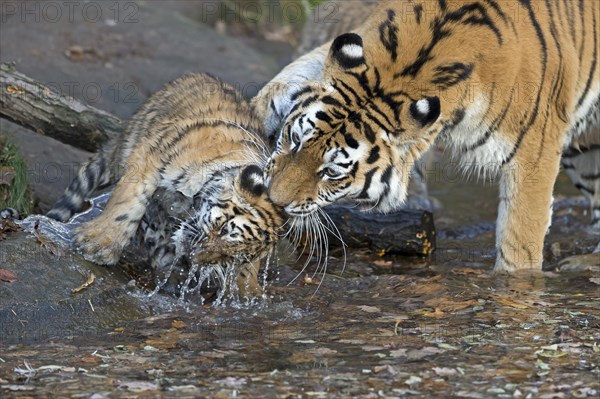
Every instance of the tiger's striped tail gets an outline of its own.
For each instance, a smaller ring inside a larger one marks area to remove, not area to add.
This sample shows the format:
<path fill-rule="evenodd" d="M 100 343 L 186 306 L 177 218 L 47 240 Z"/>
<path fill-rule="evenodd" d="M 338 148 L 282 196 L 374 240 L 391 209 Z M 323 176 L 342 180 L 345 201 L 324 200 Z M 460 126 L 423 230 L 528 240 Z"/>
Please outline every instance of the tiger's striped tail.
<path fill-rule="evenodd" d="M 101 152 L 93 157 L 85 164 L 80 168 L 78 174 L 65 191 L 61 197 L 47 214 L 48 217 L 62 222 L 66 222 L 76 213 L 82 210 L 86 200 L 96 189 L 109 183 L 111 179 L 110 168 L 107 167 L 105 155 Z"/>

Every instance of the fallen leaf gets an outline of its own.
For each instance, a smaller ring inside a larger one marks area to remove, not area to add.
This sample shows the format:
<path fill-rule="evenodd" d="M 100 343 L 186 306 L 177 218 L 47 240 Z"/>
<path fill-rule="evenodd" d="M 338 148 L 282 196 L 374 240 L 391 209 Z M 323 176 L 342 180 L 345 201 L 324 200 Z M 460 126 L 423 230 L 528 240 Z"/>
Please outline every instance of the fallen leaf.
<path fill-rule="evenodd" d="M 426 300 L 424 304 L 431 307 L 438 308 L 443 312 L 451 312 L 467 308 L 478 305 L 478 301 L 474 300 L 459 301 L 453 300 L 451 297 L 441 296 Z"/>
<path fill-rule="evenodd" d="M 178 320 L 174 320 L 172 323 L 172 327 L 176 329 L 182 329 L 188 326 L 187 325 L 185 322 Z"/>
<path fill-rule="evenodd" d="M 0 269 L 0 281 L 3 281 L 11 283 L 17 280 L 17 275 L 12 272 L 8 270 L 4 269 Z"/>
<path fill-rule="evenodd" d="M 80 286 L 72 290 L 72 293 L 77 293 L 83 290 L 92 284 L 95 280 L 95 275 L 92 273 L 91 273 L 85 283 L 84 283 Z"/>
<path fill-rule="evenodd" d="M 381 366 L 376 366 L 373 368 L 373 372 L 377 374 L 384 372 L 386 372 L 391 375 L 393 376 L 397 374 L 398 374 L 398 372 L 393 366 L 389 365 L 385 365 Z"/>
<path fill-rule="evenodd" d="M 435 347 L 423 347 L 425 348 L 417 349 L 412 349 L 407 352 L 407 355 L 408 359 L 413 360 L 418 360 L 423 358 L 429 356 L 445 352 L 446 351 Z"/>
<path fill-rule="evenodd" d="M 435 312 L 424 313 L 423 315 L 427 317 L 436 318 L 441 318 L 445 316 L 445 313 L 441 311 L 437 306 L 434 311 Z"/>
<path fill-rule="evenodd" d="M 363 305 L 362 306 L 358 306 L 359 309 L 367 313 L 377 313 L 382 311 L 377 307 L 364 305 Z"/>
<path fill-rule="evenodd" d="M 322 347 L 312 349 L 293 353 L 288 359 L 291 362 L 295 364 L 322 361 L 325 356 L 336 354 L 338 351 L 323 347 Z"/>
<path fill-rule="evenodd" d="M 506 297 L 495 296 L 494 299 L 497 302 L 503 305 L 519 309 L 525 309 L 529 308 L 529 306 L 521 302 L 516 301 Z"/>
<path fill-rule="evenodd" d="M 462 267 L 460 268 L 456 268 L 452 269 L 451 273 L 453 274 L 460 275 L 479 275 L 483 273 L 483 271 L 479 269 L 475 269 L 466 267 Z"/>
<path fill-rule="evenodd" d="M 446 343 L 439 343 L 438 346 L 439 348 L 447 350 L 460 350 L 460 348 L 456 346 L 451 345 Z"/>
<path fill-rule="evenodd" d="M 124 382 L 119 385 L 119 388 L 134 392 L 140 392 L 154 390 L 158 390 L 159 388 L 157 384 L 151 382 L 141 381 L 131 381 L 127 382 Z"/>
<path fill-rule="evenodd" d="M 84 363 L 91 364 L 89 363 L 95 364 L 99 362 L 100 362 L 100 358 L 97 356 L 90 355 L 86 356 L 83 356 L 80 360 Z"/>
<path fill-rule="evenodd" d="M 412 288 L 412 292 L 416 295 L 424 295 L 438 293 L 443 290 L 444 290 L 445 287 L 441 284 L 435 283 L 422 283 L 424 284 L 419 284 L 413 287 L 410 288 Z"/>
<path fill-rule="evenodd" d="M 407 355 L 407 349 L 401 348 L 403 349 L 398 349 L 391 351 L 390 352 L 390 356 L 394 358 L 402 357 L 406 357 Z"/>
<path fill-rule="evenodd" d="M 39 226 L 40 220 L 36 220 L 34 227 L 34 234 L 41 246 L 49 250 L 51 254 L 60 257 L 64 256 L 66 252 L 59 247 L 50 240 L 44 237 L 39 231 Z"/>

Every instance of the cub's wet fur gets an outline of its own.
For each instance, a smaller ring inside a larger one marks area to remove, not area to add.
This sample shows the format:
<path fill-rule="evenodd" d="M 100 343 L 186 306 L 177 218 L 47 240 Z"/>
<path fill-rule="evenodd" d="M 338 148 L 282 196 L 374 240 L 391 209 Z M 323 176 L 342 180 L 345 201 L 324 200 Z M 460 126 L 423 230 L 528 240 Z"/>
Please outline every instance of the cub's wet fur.
<path fill-rule="evenodd" d="M 245 261 L 237 282 L 241 290 L 258 291 L 257 277 L 261 251 L 269 243 L 274 242 L 283 223 L 282 212 L 269 199 L 263 181 L 262 173 L 267 147 L 258 133 L 262 128 L 251 107 L 234 87 L 206 74 L 190 74 L 171 82 L 147 100 L 128 124 L 124 134 L 110 141 L 84 166 L 47 216 L 64 222 L 84 207 L 87 198 L 101 187 L 116 184 L 106 207 L 99 217 L 83 224 L 77 229 L 75 245 L 86 259 L 101 264 L 115 264 L 134 237 L 139 238 L 154 266 L 163 270 L 175 261 L 182 259 L 192 264 L 212 263 L 218 261 L 217 253 L 225 255 L 225 263 Z"/>

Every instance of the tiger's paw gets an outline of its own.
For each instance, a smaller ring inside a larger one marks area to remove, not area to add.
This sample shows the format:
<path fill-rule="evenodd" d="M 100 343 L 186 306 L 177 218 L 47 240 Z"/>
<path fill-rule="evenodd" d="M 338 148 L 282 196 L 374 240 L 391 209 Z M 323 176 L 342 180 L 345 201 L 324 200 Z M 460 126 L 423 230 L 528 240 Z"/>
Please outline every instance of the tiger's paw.
<path fill-rule="evenodd" d="M 116 264 L 119 259 L 125 245 L 123 244 L 126 240 L 119 239 L 119 235 L 115 233 L 114 229 L 107 228 L 97 223 L 90 222 L 82 225 L 76 231 L 74 246 L 77 250 L 85 259 L 98 264 L 109 265 Z"/>
<path fill-rule="evenodd" d="M 600 252 L 593 253 L 573 256 L 566 258 L 559 262 L 558 268 L 560 272 L 591 272 L 595 274 L 600 273 Z"/>
<path fill-rule="evenodd" d="M 535 262 L 522 264 L 513 264 L 509 263 L 503 259 L 498 258 L 494 267 L 492 274 L 498 276 L 514 276 L 523 277 L 541 275 L 542 273 L 542 269 L 541 265 Z"/>

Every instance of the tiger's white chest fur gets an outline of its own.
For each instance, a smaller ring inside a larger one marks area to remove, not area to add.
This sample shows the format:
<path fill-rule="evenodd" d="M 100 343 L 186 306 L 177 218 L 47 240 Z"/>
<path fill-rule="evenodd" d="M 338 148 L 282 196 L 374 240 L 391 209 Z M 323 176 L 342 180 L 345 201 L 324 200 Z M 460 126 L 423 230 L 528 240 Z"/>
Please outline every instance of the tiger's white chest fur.
<path fill-rule="evenodd" d="M 485 119 L 491 101 L 484 95 L 479 95 L 464 111 L 464 115 L 460 121 L 441 134 L 440 139 L 442 144 L 449 147 L 454 158 L 460 163 L 460 167 L 466 172 L 472 171 L 485 176 L 492 176 L 498 172 L 506 156 L 512 150 L 513 145 L 500 130 L 491 126 L 491 122 Z"/>
<path fill-rule="evenodd" d="M 596 84 L 594 88 L 590 92 L 582 102 L 582 104 L 578 107 L 574 113 L 570 127 L 563 146 L 566 148 L 571 142 L 587 132 L 592 128 L 600 126 L 600 84 Z"/>

